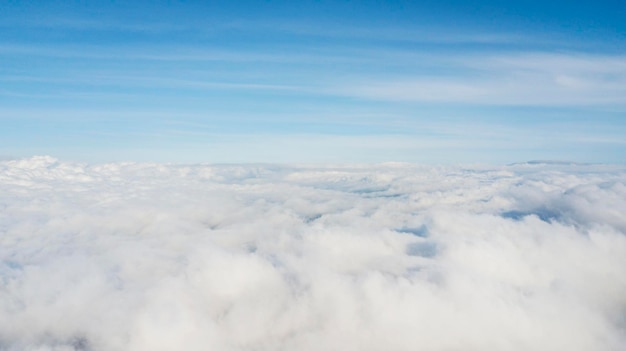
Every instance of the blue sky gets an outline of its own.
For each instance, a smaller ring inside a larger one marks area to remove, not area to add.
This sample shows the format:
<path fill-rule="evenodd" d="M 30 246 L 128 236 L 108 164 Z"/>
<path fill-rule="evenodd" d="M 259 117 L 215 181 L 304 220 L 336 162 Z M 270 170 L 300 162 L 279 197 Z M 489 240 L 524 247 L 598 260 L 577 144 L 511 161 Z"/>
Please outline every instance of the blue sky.
<path fill-rule="evenodd" d="M 297 2 L 248 1 L 228 2 L 100 2 L 56 1 L 6 2 L 0 3 L 0 158 L 46 154 L 61 158 L 93 162 L 127 160 L 177 162 L 346 162 L 507 163 L 539 159 L 596 162 L 626 163 L 626 5 L 621 1 L 538 2 L 481 1 Z"/>

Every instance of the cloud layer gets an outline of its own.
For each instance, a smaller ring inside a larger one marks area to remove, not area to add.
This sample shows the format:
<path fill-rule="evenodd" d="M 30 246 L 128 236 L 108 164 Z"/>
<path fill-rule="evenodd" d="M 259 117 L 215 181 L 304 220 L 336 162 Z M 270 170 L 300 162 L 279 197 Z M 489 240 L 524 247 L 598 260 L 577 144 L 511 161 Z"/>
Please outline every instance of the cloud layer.
<path fill-rule="evenodd" d="M 626 350 L 626 214 L 626 173 L 623 167 L 534 163 L 497 167 L 439 167 L 404 164 L 382 164 L 373 166 L 175 165 L 128 163 L 91 165 L 63 162 L 46 156 L 0 162 L 0 350 L 363 350 Z"/>

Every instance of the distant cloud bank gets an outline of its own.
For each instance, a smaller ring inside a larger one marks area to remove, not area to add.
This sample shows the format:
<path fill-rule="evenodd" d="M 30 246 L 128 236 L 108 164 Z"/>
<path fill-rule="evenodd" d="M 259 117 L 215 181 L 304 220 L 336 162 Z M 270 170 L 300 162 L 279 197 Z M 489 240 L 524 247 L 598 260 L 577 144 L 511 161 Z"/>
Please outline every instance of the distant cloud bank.
<path fill-rule="evenodd" d="M 424 166 L 400 163 L 372 165 L 174 165 L 141 163 L 79 164 L 44 156 L 0 162 L 0 350 L 316 350 L 626 350 L 626 169 L 622 166 L 549 163 L 536 162 L 498 167 Z"/>

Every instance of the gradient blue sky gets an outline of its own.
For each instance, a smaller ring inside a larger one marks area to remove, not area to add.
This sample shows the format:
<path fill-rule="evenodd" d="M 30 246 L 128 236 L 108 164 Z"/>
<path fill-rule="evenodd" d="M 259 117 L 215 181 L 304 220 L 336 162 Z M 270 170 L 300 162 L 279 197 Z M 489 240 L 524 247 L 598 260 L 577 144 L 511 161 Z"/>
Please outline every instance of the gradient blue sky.
<path fill-rule="evenodd" d="M 397 161 L 435 163 L 507 163 L 538 159 L 589 162 L 626 163 L 626 2 L 620 1 L 386 1 L 333 2 L 327 1 L 274 2 L 270 1 L 192 2 L 0 1 L 0 158 L 25 157 L 38 154 L 91 162 L 128 160 L 175 162 L 370 162 Z"/>

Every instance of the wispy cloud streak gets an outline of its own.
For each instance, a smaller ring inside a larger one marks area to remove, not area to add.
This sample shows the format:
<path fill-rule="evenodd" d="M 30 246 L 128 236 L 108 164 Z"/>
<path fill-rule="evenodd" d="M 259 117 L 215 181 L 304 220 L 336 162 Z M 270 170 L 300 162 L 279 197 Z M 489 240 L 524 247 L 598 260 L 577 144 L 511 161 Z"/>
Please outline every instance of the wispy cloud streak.
<path fill-rule="evenodd" d="M 626 106 L 626 58 L 622 56 L 588 55 L 523 54 L 515 55 L 470 55 L 465 58 L 455 58 L 450 68 L 460 69 L 462 73 L 451 77 L 424 74 L 416 76 L 362 80 L 351 85 L 341 87 L 338 91 L 344 94 L 373 99 L 401 101 L 428 102 L 447 102 L 492 105 L 527 105 L 550 106 L 607 105 Z"/>

